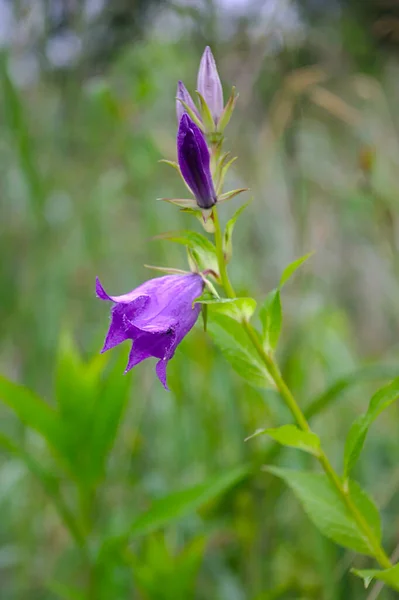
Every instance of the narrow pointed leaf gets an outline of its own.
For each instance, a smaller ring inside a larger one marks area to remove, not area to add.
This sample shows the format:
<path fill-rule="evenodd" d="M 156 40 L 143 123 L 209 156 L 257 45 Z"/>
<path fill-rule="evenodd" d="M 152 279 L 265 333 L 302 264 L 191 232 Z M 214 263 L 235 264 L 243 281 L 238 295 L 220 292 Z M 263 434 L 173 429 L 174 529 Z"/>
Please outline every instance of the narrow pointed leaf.
<path fill-rule="evenodd" d="M 344 463 L 344 474 L 347 478 L 358 460 L 366 438 L 369 428 L 377 417 L 394 402 L 399 398 L 399 376 L 389 384 L 378 390 L 371 399 L 367 412 L 356 420 L 353 424 L 348 434 L 345 446 Z"/>
<path fill-rule="evenodd" d="M 65 455 L 64 434 L 62 424 L 56 412 L 38 396 L 28 389 L 21 385 L 10 381 L 0 375 L 0 400 L 13 410 L 18 417 L 24 424 L 33 429 L 43 436 L 52 447 L 57 450 L 61 455 Z"/>
<path fill-rule="evenodd" d="M 59 489 L 60 483 L 59 479 L 52 473 L 44 468 L 35 458 L 22 447 L 10 438 L 0 433 L 0 447 L 15 456 L 23 462 L 32 474 L 40 483 L 45 492 L 52 502 L 54 507 L 57 511 L 64 525 L 78 545 L 84 546 L 84 538 L 79 525 L 76 521 L 75 517 L 64 502 Z"/>
<path fill-rule="evenodd" d="M 315 456 L 319 456 L 320 445 L 320 441 L 318 437 L 315 433 L 302 431 L 294 425 L 285 425 L 278 428 L 261 429 L 257 430 L 254 434 L 248 437 L 247 440 L 251 439 L 260 435 L 266 435 L 282 445 L 302 450 Z"/>
<path fill-rule="evenodd" d="M 120 375 L 126 362 L 126 353 L 121 351 L 111 370 L 102 377 L 100 389 L 93 408 L 90 427 L 87 431 L 85 444 L 88 461 L 86 483 L 98 484 L 105 474 L 108 457 L 116 439 L 129 397 L 133 372 L 129 372 L 122 377 Z"/>
<path fill-rule="evenodd" d="M 240 466 L 215 477 L 205 482 L 177 492 L 174 492 L 164 497 L 154 501 L 151 507 L 145 512 L 137 517 L 130 527 L 130 535 L 135 537 L 146 534 L 166 525 L 171 522 L 199 509 L 203 505 L 213 500 L 222 494 L 246 476 L 250 470 L 245 466 Z"/>
<path fill-rule="evenodd" d="M 314 252 L 310 252 L 294 261 L 287 266 L 284 270 L 281 276 L 280 283 L 281 288 L 291 277 L 300 266 L 313 255 Z"/>
<path fill-rule="evenodd" d="M 399 591 L 399 564 L 397 564 L 389 569 L 384 570 L 374 569 L 368 569 L 364 570 L 352 569 L 351 572 L 364 580 L 365 588 L 368 588 L 372 580 L 376 579 L 382 581 L 390 587 L 395 590 Z"/>
<path fill-rule="evenodd" d="M 242 212 L 243 212 L 250 202 L 248 202 L 243 205 L 237 209 L 232 218 L 227 222 L 224 234 L 223 241 L 223 248 L 225 257 L 227 262 L 229 262 L 231 258 L 233 253 L 232 236 L 236 221 Z"/>

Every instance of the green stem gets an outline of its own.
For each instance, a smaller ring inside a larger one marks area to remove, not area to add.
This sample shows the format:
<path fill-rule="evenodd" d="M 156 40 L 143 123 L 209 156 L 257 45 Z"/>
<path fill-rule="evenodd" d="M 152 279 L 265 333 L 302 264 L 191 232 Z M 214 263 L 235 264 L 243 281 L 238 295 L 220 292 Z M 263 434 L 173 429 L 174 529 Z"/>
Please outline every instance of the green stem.
<path fill-rule="evenodd" d="M 382 547 L 370 526 L 350 497 L 349 491 L 344 486 L 341 480 L 333 468 L 326 454 L 321 448 L 317 458 L 322 468 L 344 503 L 367 540 L 371 551 L 382 568 L 386 569 L 392 567 L 392 563 Z M 247 320 L 243 320 L 242 325 L 261 359 L 265 365 L 277 389 L 300 429 L 307 432 L 311 431 L 310 426 L 298 403 L 281 375 L 279 368 L 273 356 L 266 352 L 260 341 L 256 331 Z M 237 297 L 235 293 L 228 276 L 223 249 L 223 238 L 217 208 L 213 208 L 213 217 L 215 228 L 215 244 L 221 283 L 227 296 L 231 298 Z"/>
<path fill-rule="evenodd" d="M 217 259 L 222 287 L 223 287 L 226 294 L 229 298 L 235 298 L 236 295 L 228 276 L 226 263 L 223 248 L 223 236 L 220 223 L 218 212 L 216 206 L 214 206 L 212 216 L 214 224 L 215 232 L 215 240 Z"/>

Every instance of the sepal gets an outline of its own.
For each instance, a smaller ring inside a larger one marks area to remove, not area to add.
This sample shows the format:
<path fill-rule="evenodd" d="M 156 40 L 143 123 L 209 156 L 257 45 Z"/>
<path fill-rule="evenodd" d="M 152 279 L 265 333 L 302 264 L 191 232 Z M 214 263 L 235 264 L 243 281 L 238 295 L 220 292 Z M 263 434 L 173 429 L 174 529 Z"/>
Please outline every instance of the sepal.
<path fill-rule="evenodd" d="M 195 124 L 202 130 L 200 131 L 204 131 L 204 125 L 198 117 L 186 102 L 181 99 L 177 97 L 176 96 L 176 100 L 180 102 L 183 106 L 186 112 Z"/>
<path fill-rule="evenodd" d="M 236 88 L 233 86 L 231 94 L 228 101 L 225 106 L 217 125 L 217 131 L 223 133 L 225 128 L 228 124 L 232 116 L 238 97 L 238 92 L 236 95 Z"/>
<path fill-rule="evenodd" d="M 225 193 L 218 196 L 218 202 L 220 203 L 228 201 L 232 199 L 241 193 L 249 190 L 249 188 L 238 188 L 240 189 L 233 190 Z"/>
<path fill-rule="evenodd" d="M 203 124 L 207 133 L 212 133 L 215 129 L 215 123 L 209 108 L 204 98 L 200 92 L 196 91 L 199 100 L 200 106 L 200 113 Z"/>

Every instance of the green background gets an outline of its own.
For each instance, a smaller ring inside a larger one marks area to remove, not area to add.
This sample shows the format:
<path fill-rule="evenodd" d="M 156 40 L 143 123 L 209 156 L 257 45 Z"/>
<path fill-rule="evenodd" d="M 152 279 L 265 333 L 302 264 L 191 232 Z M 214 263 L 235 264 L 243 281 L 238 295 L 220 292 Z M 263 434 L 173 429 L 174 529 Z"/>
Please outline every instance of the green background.
<path fill-rule="evenodd" d="M 225 189 L 250 187 L 253 200 L 236 225 L 230 273 L 238 294 L 262 298 L 277 285 L 282 269 L 294 259 L 314 249 L 314 255 L 283 290 L 284 326 L 278 354 L 282 371 L 304 409 L 312 405 L 312 423 L 338 471 L 341 467 L 345 437 L 354 418 L 366 410 L 369 398 L 378 385 L 398 375 L 398 169 L 399 165 L 398 70 L 395 37 L 380 34 L 387 19 L 395 32 L 396 12 L 362 11 L 356 3 L 264 3 L 253 0 L 242 14 L 227 3 L 120 3 L 119 21 L 109 6 L 90 22 L 79 9 L 56 20 L 47 3 L 31 3 L 46 9 L 43 29 L 29 26 L 32 10 L 16 3 L 12 39 L 2 47 L 0 73 L 0 372 L 12 381 L 22 383 L 60 411 L 61 434 L 48 419 L 46 435 L 26 408 L 32 401 L 0 385 L 0 418 L 0 598 L 5 600 L 102 599 L 339 600 L 367 598 L 362 582 L 349 573 L 349 567 L 366 568 L 373 563 L 333 545 L 318 533 L 288 489 L 261 466 L 267 464 L 312 468 L 312 458 L 291 449 L 277 452 L 273 442 L 263 437 L 244 442 L 255 430 L 291 421 L 275 393 L 252 388 L 236 375 L 198 324 L 179 348 L 169 368 L 170 394 L 161 388 L 150 360 L 135 368 L 131 377 L 122 375 L 128 347 L 97 358 L 108 326 L 108 306 L 94 297 L 96 275 L 112 294 L 124 293 L 153 275 L 143 264 L 187 268 L 184 248 L 153 237 L 166 231 L 201 227 L 197 221 L 156 198 L 183 196 L 185 188 L 173 170 L 157 161 L 175 158 L 175 92 L 178 78 L 194 93 L 198 63 L 206 43 L 213 48 L 227 97 L 233 83 L 241 94 L 225 142 L 239 158 L 229 174 Z M 385 545 L 389 553 L 396 546 L 399 527 L 398 407 L 394 404 L 373 426 L 355 475 L 382 509 Z M 81 39 L 80 55 L 61 67 L 54 64 L 49 46 L 67 31 Z M 56 506 L 57 493 L 58 489 L 72 516 L 79 520 L 85 542 L 75 540 Z M 144 523 L 136 520 L 159 498 L 190 487 L 191 492 L 177 502 L 175 495 Z M 223 223 L 242 202 L 241 196 L 219 209 Z M 66 466 L 51 449 L 62 438 L 69 462 Z M 379 597 L 388 600 L 395 594 L 384 588 Z M 98 444 L 91 442 L 95 422 Z M 128 536 L 114 549 L 115 538 Z"/>

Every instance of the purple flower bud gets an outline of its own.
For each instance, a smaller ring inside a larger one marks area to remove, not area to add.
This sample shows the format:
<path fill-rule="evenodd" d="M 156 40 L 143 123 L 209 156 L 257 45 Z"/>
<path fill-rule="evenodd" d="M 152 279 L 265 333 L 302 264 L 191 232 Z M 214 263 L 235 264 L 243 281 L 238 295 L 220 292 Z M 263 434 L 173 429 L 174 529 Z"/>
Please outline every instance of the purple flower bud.
<path fill-rule="evenodd" d="M 198 92 L 202 95 L 208 106 L 216 125 L 223 111 L 224 106 L 223 99 L 223 92 L 221 83 L 217 69 L 215 60 L 209 46 L 207 46 L 202 56 L 198 73 L 197 84 Z"/>
<path fill-rule="evenodd" d="M 168 362 L 173 356 L 178 345 L 193 327 L 198 317 L 200 310 L 200 304 L 193 305 L 194 300 L 202 294 L 204 283 L 200 275 L 193 273 L 181 275 L 169 275 L 149 280 L 129 293 L 119 296 L 111 296 L 106 293 L 97 277 L 96 282 L 96 294 L 100 299 L 111 301 L 115 304 L 111 310 L 111 323 L 104 344 L 102 352 L 109 350 L 126 340 L 132 340 L 133 344 L 129 357 L 126 372 L 139 363 L 150 357 L 155 357 L 159 359 L 156 368 L 156 374 L 163 385 L 167 390 L 166 377 L 166 369 Z"/>
<path fill-rule="evenodd" d="M 180 100 L 184 101 L 187 105 L 200 120 L 200 116 L 198 111 L 191 96 L 182 81 L 178 82 L 176 97 L 176 108 L 177 118 L 178 124 L 182 116 L 186 113 L 186 109 L 180 101 Z"/>
<path fill-rule="evenodd" d="M 179 124 L 177 139 L 177 151 L 180 170 L 183 177 L 193 194 L 199 207 L 203 209 L 209 209 L 216 203 L 217 199 L 210 170 L 210 154 L 203 134 L 187 114 L 183 114 Z"/>

